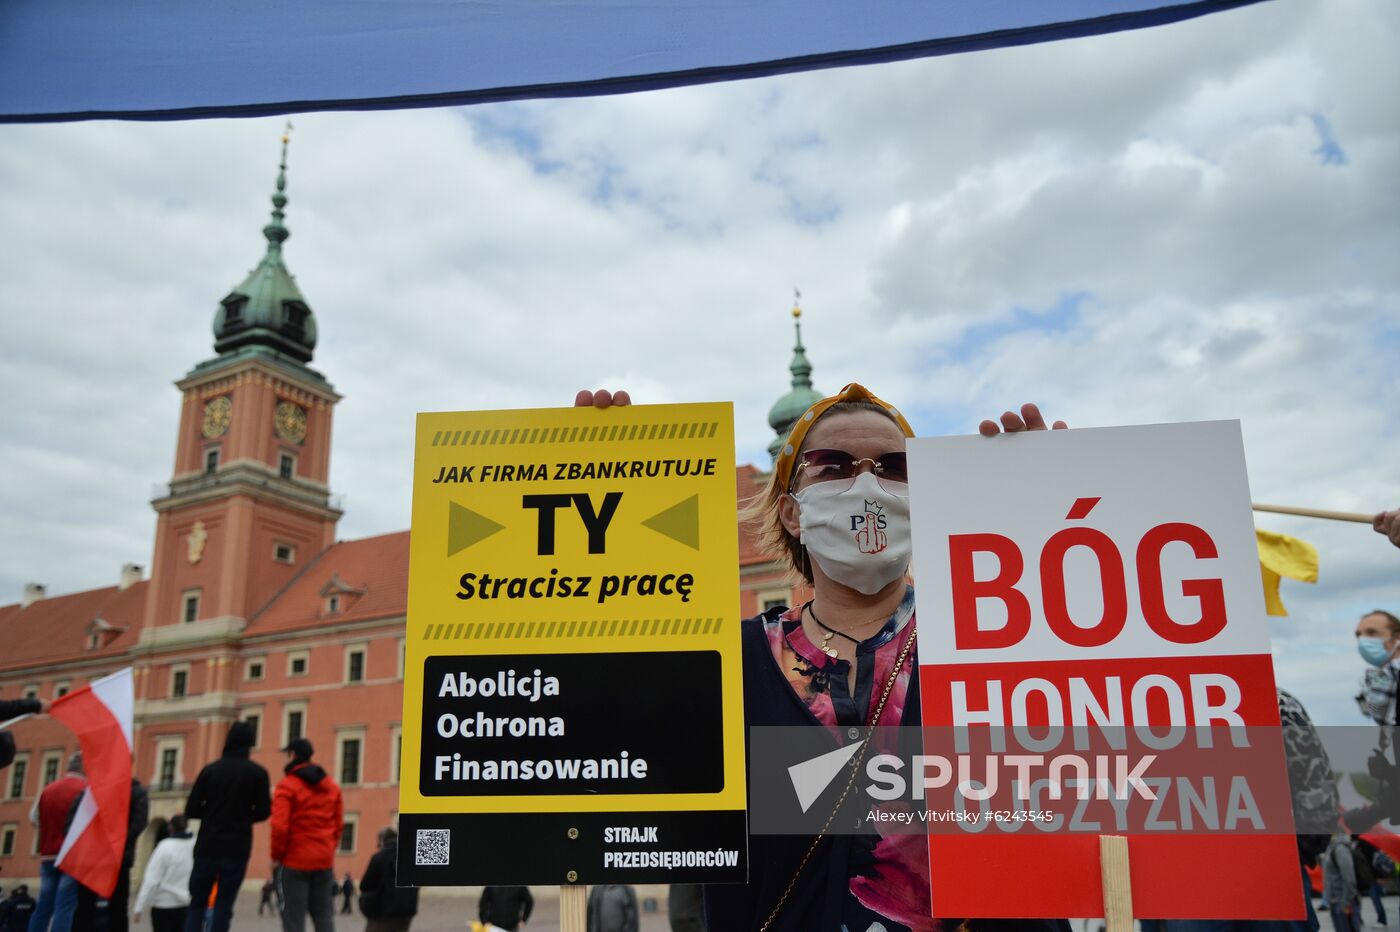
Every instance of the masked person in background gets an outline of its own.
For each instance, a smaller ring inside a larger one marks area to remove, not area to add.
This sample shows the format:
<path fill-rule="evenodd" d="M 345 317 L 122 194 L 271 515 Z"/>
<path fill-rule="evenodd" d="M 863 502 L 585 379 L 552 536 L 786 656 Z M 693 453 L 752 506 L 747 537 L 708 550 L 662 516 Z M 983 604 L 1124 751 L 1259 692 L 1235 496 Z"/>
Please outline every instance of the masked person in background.
<path fill-rule="evenodd" d="M 1356 629 L 1358 651 L 1368 665 L 1362 681 L 1362 690 L 1356 697 L 1360 710 L 1380 726 L 1379 744 L 1368 762 L 1368 768 L 1378 787 L 1376 802 L 1348 811 L 1343 817 L 1350 831 L 1360 833 L 1368 830 L 1379 821 L 1400 819 L 1400 768 L 1396 764 L 1395 731 L 1400 715 L 1397 705 L 1397 687 L 1400 681 L 1400 617 L 1379 609 L 1362 616 Z"/>
<path fill-rule="evenodd" d="M 1361 618 L 1355 631 L 1358 651 L 1368 665 L 1362 680 L 1362 692 L 1356 697 L 1361 710 L 1381 726 L 1393 726 L 1397 723 L 1396 706 L 1397 685 L 1400 679 L 1400 619 L 1388 612 L 1377 609 Z"/>
<path fill-rule="evenodd" d="M 906 439 L 914 433 L 898 410 L 855 383 L 812 406 L 796 423 L 776 462 L 768 486 L 747 517 L 763 526 L 771 548 L 812 586 L 814 598 L 797 608 L 774 608 L 742 624 L 745 726 L 811 726 L 814 722 L 831 729 L 870 725 L 919 727 L 917 662 L 913 654 L 916 629 L 914 591 L 905 579 L 911 554 Z M 780 932 L 986 930 L 1069 931 L 1065 920 L 968 920 L 932 918 L 927 841 L 923 835 L 852 836 L 831 834 L 817 837 L 750 835 L 748 884 L 707 885 L 704 896 L 709 929 Z M 1007 412 L 1001 422 L 983 421 L 983 435 L 1047 427 L 1035 405 L 1025 405 L 1020 416 Z M 580 392 L 575 404 L 608 407 L 607 393 Z"/>

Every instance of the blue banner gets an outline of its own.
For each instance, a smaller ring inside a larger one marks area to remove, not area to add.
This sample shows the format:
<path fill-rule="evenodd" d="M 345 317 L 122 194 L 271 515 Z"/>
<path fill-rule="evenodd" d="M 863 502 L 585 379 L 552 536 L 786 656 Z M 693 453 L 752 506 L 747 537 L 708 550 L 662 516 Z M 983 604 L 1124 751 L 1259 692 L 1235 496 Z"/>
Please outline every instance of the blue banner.
<path fill-rule="evenodd" d="M 65 121 L 108 118 L 157 120 L 268 115 L 317 110 L 442 106 L 528 98 L 610 94 L 1034 43 L 1156 25 L 1243 6 L 1260 0 L 861 0 L 266 0 L 5 0 L 0 5 L 0 122 Z"/>

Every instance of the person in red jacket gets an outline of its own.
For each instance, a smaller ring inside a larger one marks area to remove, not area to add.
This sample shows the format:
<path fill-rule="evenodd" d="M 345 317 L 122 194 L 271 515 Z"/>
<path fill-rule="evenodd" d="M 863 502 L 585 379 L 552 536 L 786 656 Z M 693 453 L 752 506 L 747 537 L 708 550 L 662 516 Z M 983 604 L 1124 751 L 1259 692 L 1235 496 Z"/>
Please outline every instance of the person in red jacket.
<path fill-rule="evenodd" d="M 285 771 L 273 794 L 271 824 L 271 858 L 280 883 L 283 903 L 282 922 L 284 932 L 304 932 L 308 912 L 316 932 L 334 932 L 334 860 L 343 825 L 343 802 L 340 788 L 312 758 L 315 749 L 308 740 L 299 737 L 282 749 L 290 756 Z"/>
<path fill-rule="evenodd" d="M 52 919 L 56 928 L 67 928 L 71 924 L 77 901 L 77 884 L 70 876 L 64 884 L 65 876 L 54 862 L 64 839 L 66 818 L 74 802 L 83 792 L 87 784 L 83 771 L 81 751 L 75 751 L 69 758 L 65 775 L 46 786 L 36 800 L 30 814 L 31 821 L 39 828 L 40 884 L 39 896 L 31 922 L 31 929 L 47 932 Z"/>

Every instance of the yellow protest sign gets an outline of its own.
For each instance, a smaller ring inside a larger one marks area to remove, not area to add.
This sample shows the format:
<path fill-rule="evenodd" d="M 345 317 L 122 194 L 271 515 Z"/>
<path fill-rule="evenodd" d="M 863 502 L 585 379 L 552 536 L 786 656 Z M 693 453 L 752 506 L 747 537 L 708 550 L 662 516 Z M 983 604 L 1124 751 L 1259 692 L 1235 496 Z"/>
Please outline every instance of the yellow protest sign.
<path fill-rule="evenodd" d="M 723 882 L 746 878 L 745 781 L 732 410 L 729 403 L 419 414 L 414 471 L 400 794 L 400 880 L 417 884 Z"/>

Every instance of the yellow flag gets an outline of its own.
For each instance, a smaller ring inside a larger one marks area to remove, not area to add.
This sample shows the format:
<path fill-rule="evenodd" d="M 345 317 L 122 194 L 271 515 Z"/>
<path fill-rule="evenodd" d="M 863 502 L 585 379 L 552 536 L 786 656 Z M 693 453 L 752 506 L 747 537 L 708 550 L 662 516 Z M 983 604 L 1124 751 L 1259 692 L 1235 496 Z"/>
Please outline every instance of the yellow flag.
<path fill-rule="evenodd" d="M 1314 546 L 1304 541 L 1287 535 L 1256 529 L 1256 540 L 1260 558 L 1267 613 L 1272 616 L 1287 616 L 1286 611 L 1279 594 L 1280 580 L 1283 576 L 1303 582 L 1316 583 L 1318 576 L 1318 553 Z"/>

